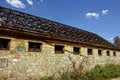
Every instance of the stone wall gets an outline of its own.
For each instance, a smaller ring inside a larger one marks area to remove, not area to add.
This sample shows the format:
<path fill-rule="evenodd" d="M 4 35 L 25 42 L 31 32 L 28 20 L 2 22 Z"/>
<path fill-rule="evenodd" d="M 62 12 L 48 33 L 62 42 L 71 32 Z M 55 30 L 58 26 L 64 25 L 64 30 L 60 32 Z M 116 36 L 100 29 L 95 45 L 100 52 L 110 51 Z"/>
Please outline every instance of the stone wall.
<path fill-rule="evenodd" d="M 82 63 L 83 68 L 81 69 L 86 70 L 88 70 L 92 68 L 96 65 L 103 65 L 109 63 L 120 64 L 120 52 L 116 51 L 116 56 L 113 56 L 113 51 L 109 50 L 110 52 L 110 56 L 107 56 L 106 53 L 107 50 L 106 49 L 102 49 L 102 54 L 100 57 L 98 54 L 98 50 L 97 48 L 93 48 L 91 47 L 93 50 L 93 55 L 88 55 L 87 51 L 87 47 L 82 47 L 81 45 L 78 47 L 81 47 L 79 55 L 73 54 L 73 47 L 72 45 L 60 44 L 65 46 L 64 51 L 66 51 L 62 54 L 55 54 L 54 47 L 55 44 L 50 44 L 40 41 L 35 41 L 35 40 L 32 42 L 37 42 L 42 43 L 41 52 L 29 52 L 28 49 L 28 42 L 33 40 L 27 40 L 11 38 L 7 38 L 9 39 L 11 39 L 10 44 L 10 49 L 8 50 L 0 50 L 0 64 L 3 65 L 4 63 L 4 66 L 0 68 L 0 73 L 1 77 L 2 75 L 13 78 L 16 77 L 22 77 L 24 78 L 28 76 L 39 77 L 45 76 L 58 75 L 63 73 L 64 72 L 72 70 L 75 68 L 79 68 Z M 4 37 L 0 36 L 3 38 L 6 38 L 8 37 Z M 80 56 L 81 55 L 83 56 Z"/>

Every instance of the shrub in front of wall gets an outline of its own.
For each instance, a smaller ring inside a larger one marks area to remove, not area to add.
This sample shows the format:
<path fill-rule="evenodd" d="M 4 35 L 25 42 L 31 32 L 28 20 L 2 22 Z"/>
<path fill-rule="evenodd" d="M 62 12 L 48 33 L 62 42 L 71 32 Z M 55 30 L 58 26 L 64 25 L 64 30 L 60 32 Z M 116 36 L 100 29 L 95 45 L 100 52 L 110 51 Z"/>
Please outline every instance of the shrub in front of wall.
<path fill-rule="evenodd" d="M 81 71 L 77 70 L 69 72 L 67 72 L 61 75 L 61 78 L 57 78 L 53 76 L 49 77 L 44 77 L 39 80 L 110 80 L 112 78 L 120 77 L 120 65 L 108 64 L 104 66 L 100 66 L 98 65 L 94 67 L 96 68 L 89 70 L 91 71 L 86 72 L 86 74 L 83 74 Z"/>
<path fill-rule="evenodd" d="M 120 77 L 120 65 L 108 64 L 103 67 L 98 65 L 96 66 L 95 67 L 95 68 L 90 71 L 86 72 L 86 76 L 88 77 L 88 80 L 99 80 L 103 79 L 101 80 L 112 78 Z"/>

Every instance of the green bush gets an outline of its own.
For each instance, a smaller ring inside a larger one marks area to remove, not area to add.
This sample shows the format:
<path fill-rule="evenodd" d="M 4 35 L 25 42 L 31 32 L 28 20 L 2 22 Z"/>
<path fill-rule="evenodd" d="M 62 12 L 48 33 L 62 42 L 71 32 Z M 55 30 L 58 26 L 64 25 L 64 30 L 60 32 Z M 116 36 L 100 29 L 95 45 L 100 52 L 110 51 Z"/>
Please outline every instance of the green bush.
<path fill-rule="evenodd" d="M 86 74 L 81 73 L 81 71 L 75 71 L 77 70 L 70 72 L 68 72 L 62 75 L 61 74 L 61 78 L 57 78 L 53 76 L 49 77 L 44 77 L 39 80 L 110 80 L 108 79 L 113 78 L 120 77 L 120 65 L 108 64 L 104 66 L 100 66 L 98 65 L 94 67 L 96 68 L 89 70 L 91 71 L 86 72 Z"/>
<path fill-rule="evenodd" d="M 86 74 L 89 80 L 98 80 L 103 79 L 101 80 L 106 79 L 118 77 L 120 77 L 120 65 L 115 65 L 111 64 L 107 65 L 109 64 L 105 65 L 104 67 L 100 66 L 99 65 L 95 66 L 95 68 L 88 72 Z"/>

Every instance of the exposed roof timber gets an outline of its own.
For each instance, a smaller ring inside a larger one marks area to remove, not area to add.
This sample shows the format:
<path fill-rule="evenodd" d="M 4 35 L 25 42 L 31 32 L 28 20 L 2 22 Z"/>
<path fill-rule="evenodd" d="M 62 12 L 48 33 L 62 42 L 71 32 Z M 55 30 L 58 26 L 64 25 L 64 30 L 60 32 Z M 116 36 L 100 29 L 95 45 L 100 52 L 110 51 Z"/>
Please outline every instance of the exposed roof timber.
<path fill-rule="evenodd" d="M 17 31 L 3 28 L 0 28 L 0 35 L 8 37 L 14 37 L 20 39 L 24 39 L 22 38 L 29 40 L 27 39 L 38 40 L 48 43 L 52 43 L 55 44 L 53 43 L 57 44 L 56 43 L 60 44 L 64 44 L 76 46 L 91 47 L 98 48 L 107 49 L 120 51 L 119 49 L 115 49 L 111 47 L 111 48 L 107 46 L 103 46 L 99 45 L 91 44 L 83 42 L 72 41 L 68 40 L 55 38 L 51 38 L 50 36 L 45 36 L 37 34 L 34 34 L 33 32 L 33 34 L 26 32 Z"/>

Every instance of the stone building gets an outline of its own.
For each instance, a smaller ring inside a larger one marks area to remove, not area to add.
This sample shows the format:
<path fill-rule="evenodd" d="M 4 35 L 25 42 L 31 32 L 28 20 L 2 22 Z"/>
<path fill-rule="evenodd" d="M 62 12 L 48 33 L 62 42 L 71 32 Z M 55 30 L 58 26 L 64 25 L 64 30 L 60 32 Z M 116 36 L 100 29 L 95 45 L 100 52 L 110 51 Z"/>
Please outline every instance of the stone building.
<path fill-rule="evenodd" d="M 80 29 L 63 24 L 53 21 L 39 17 L 34 16 L 32 15 L 17 11 L 2 7 L 0 7 L 0 75 L 5 75 L 10 77 L 27 76 L 47 76 L 55 74 L 60 74 L 66 71 L 72 70 L 76 68 L 76 69 L 82 66 L 82 69 L 85 70 L 93 68 L 96 65 L 103 65 L 111 63 L 118 64 L 120 64 L 120 50 L 116 46 L 94 33 Z"/>

